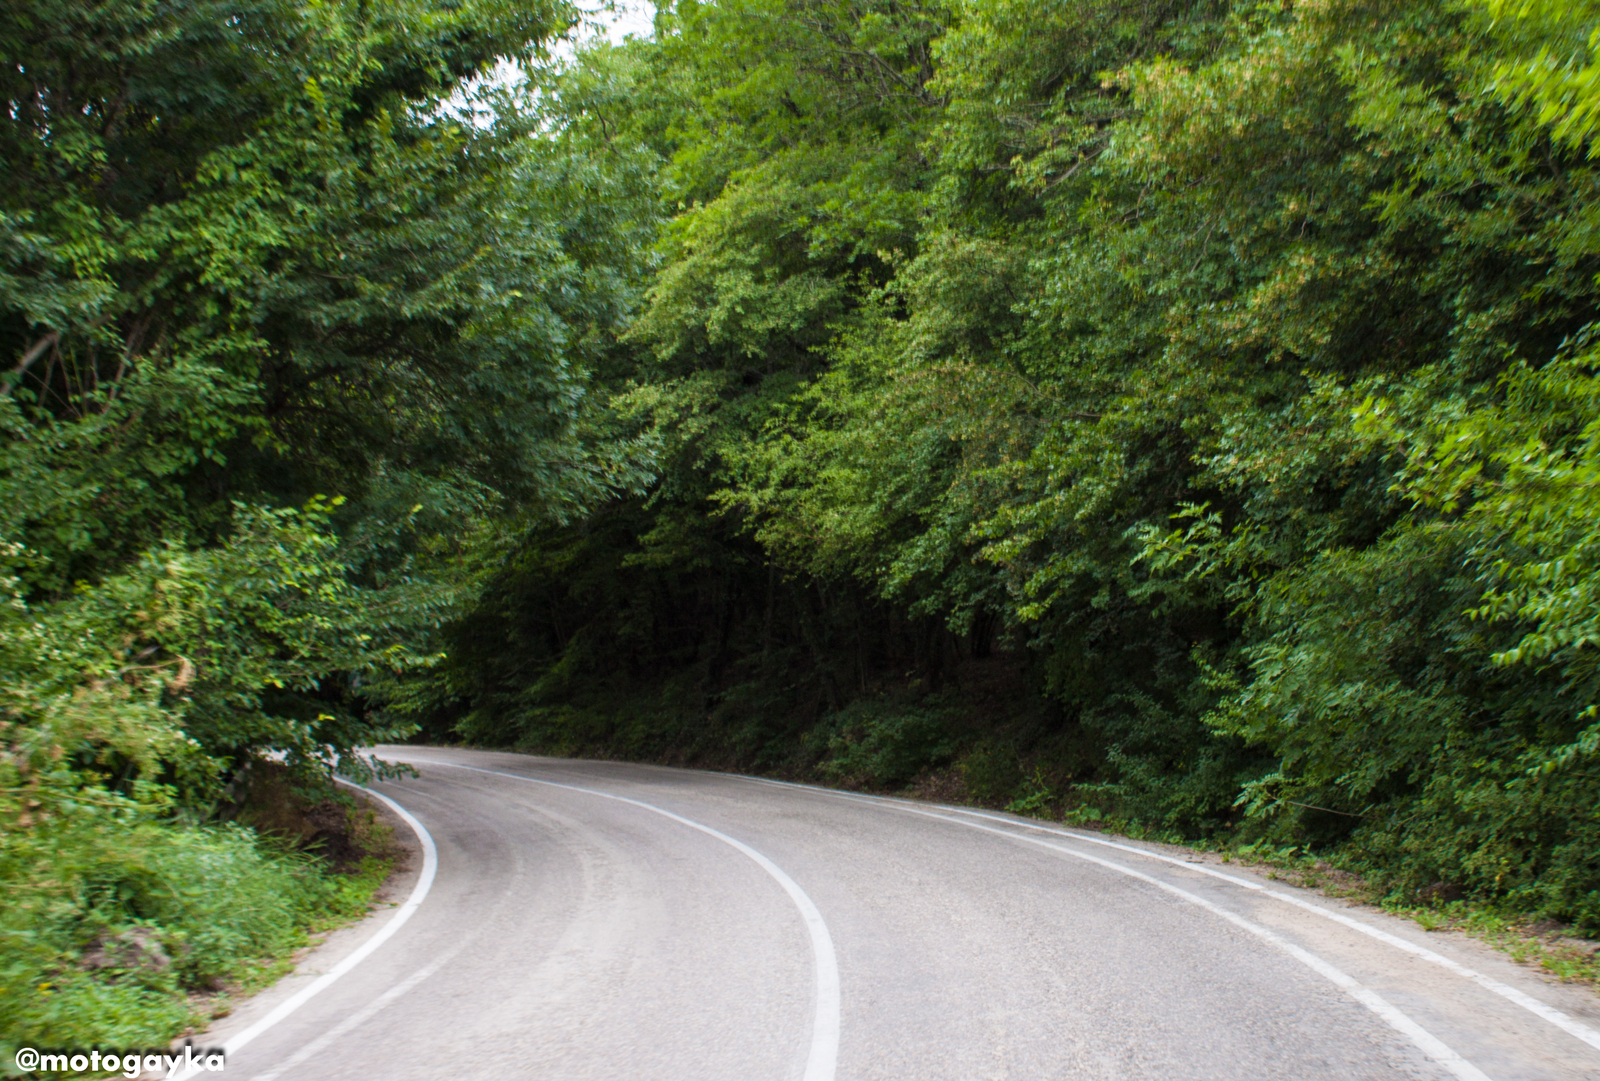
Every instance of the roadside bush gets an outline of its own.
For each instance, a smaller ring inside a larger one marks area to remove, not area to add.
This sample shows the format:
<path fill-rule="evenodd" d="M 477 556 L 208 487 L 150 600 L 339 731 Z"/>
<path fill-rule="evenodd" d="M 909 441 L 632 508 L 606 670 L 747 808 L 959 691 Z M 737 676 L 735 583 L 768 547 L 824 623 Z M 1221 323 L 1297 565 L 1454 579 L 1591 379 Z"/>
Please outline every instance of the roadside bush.
<path fill-rule="evenodd" d="M 179 826 L 162 817 L 167 808 L 161 789 L 143 785 L 132 799 L 83 783 L 67 769 L 39 776 L 18 768 L 13 757 L 0 801 L 0 889 L 8 898 L 0 924 L 0 1038 L 7 1063 L 16 1046 L 147 1046 L 166 1042 L 190 1015 L 184 992 L 213 989 L 220 978 L 257 960 L 281 954 L 300 940 L 306 923 L 337 899 L 338 890 L 311 857 L 266 847 L 240 826 Z"/>
<path fill-rule="evenodd" d="M 1024 777 L 1015 750 L 984 742 L 961 758 L 955 767 L 961 776 L 967 794 L 978 804 L 999 807 L 1008 805 Z"/>
<path fill-rule="evenodd" d="M 950 763 L 958 744 L 942 711 L 897 705 L 884 700 L 857 700 L 834 715 L 829 726 L 833 732 L 828 741 L 828 756 L 820 766 L 829 779 L 846 785 L 891 788 L 901 787 L 922 771 Z"/>
<path fill-rule="evenodd" d="M 1472 759 L 1459 751 L 1443 762 L 1420 797 L 1394 807 L 1381 819 L 1356 831 L 1346 849 L 1346 862 L 1400 900 L 1411 904 L 1445 887 L 1472 897 L 1503 899 L 1513 910 L 1574 925 L 1592 935 L 1600 929 L 1600 839 L 1600 781 L 1593 768 L 1571 768 L 1527 774 L 1514 762 L 1498 762 L 1481 754 Z"/>

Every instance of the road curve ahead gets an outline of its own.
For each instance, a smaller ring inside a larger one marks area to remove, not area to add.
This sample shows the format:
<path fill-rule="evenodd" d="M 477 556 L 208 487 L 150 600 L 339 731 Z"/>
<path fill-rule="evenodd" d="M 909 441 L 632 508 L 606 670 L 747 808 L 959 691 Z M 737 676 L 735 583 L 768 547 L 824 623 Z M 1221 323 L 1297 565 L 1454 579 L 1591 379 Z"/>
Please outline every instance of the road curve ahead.
<path fill-rule="evenodd" d="M 700 1079 L 813 1081 L 1068 1078 L 1080 1081 L 1410 1078 L 1509 1081 L 1600 1079 L 1600 1003 L 1589 990 L 1555 985 L 1483 947 L 1171 849 L 1043 826 L 1004 816 L 684 770 L 445 749 L 392 747 L 380 755 L 416 765 L 422 776 L 374 787 L 411 816 L 436 853 L 414 862 L 410 900 L 329 943 L 294 978 L 249 1003 L 196 1043 L 228 1046 L 227 1075 L 237 1081 L 411 1081 L 415 1079 Z"/>

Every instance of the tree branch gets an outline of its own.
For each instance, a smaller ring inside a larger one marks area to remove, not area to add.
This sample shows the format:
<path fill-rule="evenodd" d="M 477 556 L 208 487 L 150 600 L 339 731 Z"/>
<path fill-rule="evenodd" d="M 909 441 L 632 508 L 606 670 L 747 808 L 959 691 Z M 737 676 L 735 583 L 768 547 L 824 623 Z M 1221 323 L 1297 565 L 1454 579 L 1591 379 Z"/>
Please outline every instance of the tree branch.
<path fill-rule="evenodd" d="M 9 395 L 16 384 L 20 382 L 27 369 L 44 353 L 60 341 L 60 332 L 52 330 L 39 339 L 23 356 L 19 362 L 6 376 L 0 389 L 0 394 Z"/>

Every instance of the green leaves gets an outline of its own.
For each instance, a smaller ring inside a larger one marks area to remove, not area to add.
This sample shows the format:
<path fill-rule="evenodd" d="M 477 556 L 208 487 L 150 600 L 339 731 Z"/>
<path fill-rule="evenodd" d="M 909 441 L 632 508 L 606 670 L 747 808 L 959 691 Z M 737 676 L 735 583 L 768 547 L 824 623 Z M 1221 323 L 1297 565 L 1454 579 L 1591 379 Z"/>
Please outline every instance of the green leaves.
<path fill-rule="evenodd" d="M 481 78 L 507 59 L 529 68 L 577 15 L 565 2 L 200 0 L 196 3 L 29 0 L 0 10 L 0 89 L 0 401 L 0 889 L 0 1007 L 10 1036 L 50 1045 L 160 1045 L 188 1020 L 182 996 L 243 962 L 288 950 L 311 914 L 346 905 L 310 856 L 280 853 L 241 826 L 217 826 L 240 809 L 253 763 L 281 761 L 298 789 L 325 793 L 335 772 L 366 779 L 390 770 L 361 749 L 410 736 L 420 674 L 442 666 L 441 637 L 524 539 L 644 486 L 653 450 L 590 390 L 641 297 L 656 220 L 653 151 L 594 137 L 553 96 Z"/>
<path fill-rule="evenodd" d="M 532 97 L 463 89 L 498 106 L 497 122 L 482 129 L 456 121 L 444 100 L 502 56 L 528 60 L 572 15 L 565 6 L 500 3 L 301 6 L 261 0 L 168 7 L 112 2 L 84 6 L 41 1 L 0 17 L 13 110 L 0 132 L 8 181 L 0 195 L 0 347 L 16 357 L 0 403 L 0 536 L 22 543 L 6 564 L 20 573 L 34 622 L 108 620 L 89 640 L 112 636 L 117 603 L 145 612 L 154 623 L 121 629 L 174 664 L 187 657 L 199 671 L 182 706 L 147 688 L 151 730 L 182 722 L 224 761 L 275 750 L 323 768 L 392 726 L 368 722 L 348 688 L 433 658 L 425 639 L 493 561 L 484 520 L 499 507 L 512 511 L 507 531 L 565 517 L 641 483 L 648 451 L 613 434 L 602 404 L 586 397 L 585 380 L 635 301 L 649 216 L 648 160 L 532 138 L 548 122 Z M 108 678 L 103 658 L 71 653 L 28 661 L 20 651 L 10 662 L 17 685 L 70 687 Z"/>
<path fill-rule="evenodd" d="M 1521 844 L 1529 884 L 1547 872 L 1550 903 L 1573 911 L 1589 872 L 1559 853 L 1588 835 L 1526 772 L 1559 759 L 1568 796 L 1592 783 L 1591 432 L 1595 171 L 1572 151 L 1587 138 L 1588 9 L 1442 10 L 1436 4 L 1077 6 L 1067 13 L 1010 0 L 940 14 L 920 92 L 870 97 L 850 72 L 815 61 L 833 38 L 789 28 L 841 18 L 832 8 L 684 8 L 653 55 L 676 121 L 659 144 L 671 156 L 677 215 L 636 341 L 653 349 L 625 400 L 644 407 L 681 456 L 657 498 L 711 491 L 718 523 L 737 524 L 779 568 L 816 588 L 858 588 L 955 629 L 992 612 L 1027 651 L 1088 765 L 1075 778 L 1182 829 L 1203 830 L 1238 815 L 1294 842 L 1370 844 L 1405 879 L 1472 881 L 1499 890 L 1484 864 L 1426 837 L 1476 837 L 1502 855 Z M 907 49 L 926 13 L 857 11 L 848 49 Z M 916 220 L 867 259 L 868 226 Z M 878 150 L 863 146 L 854 117 L 874 118 Z"/>
<path fill-rule="evenodd" d="M 1554 139 L 1580 149 L 1600 128 L 1600 67 L 1593 58 L 1600 36 L 1600 11 L 1593 4 L 1529 0 L 1518 3 L 1493 0 L 1486 6 L 1504 40 L 1515 55 L 1499 61 L 1495 71 L 1500 88 L 1507 98 L 1536 107 L 1539 123 L 1549 125 Z M 1591 146 L 1589 157 L 1600 153 Z"/>
<path fill-rule="evenodd" d="M 265 0 L 226 6 L 52 8 L 0 29 L 39 60 L 12 72 L 0 342 L 21 364 L 0 407 L 0 512 L 29 619 L 63 641 L 133 635 L 158 663 L 196 666 L 179 703 L 151 677 L 65 650 L 34 683 L 61 714 L 97 679 L 138 706 L 145 732 L 184 731 L 229 758 L 275 748 L 316 770 L 413 718 L 435 735 L 589 751 L 904 780 L 979 747 L 1005 748 L 1006 778 L 1195 834 L 1237 829 L 1281 843 L 1373 853 L 1399 878 L 1532 890 L 1555 912 L 1594 913 L 1579 805 L 1593 797 L 1595 392 L 1591 341 L 1600 268 L 1590 108 L 1593 14 L 1584 5 L 1475 8 L 1394 0 L 1285 5 L 980 0 L 962 5 L 756 0 L 663 9 L 654 41 L 597 47 L 535 72 L 535 95 L 468 83 L 500 55 L 531 61 L 570 12 L 502 3 L 286 6 Z M 183 752 L 110 727 L 110 706 L 79 703 L 84 748 L 119 746 L 175 776 Z M 879 699 L 901 720 L 847 727 Z"/>

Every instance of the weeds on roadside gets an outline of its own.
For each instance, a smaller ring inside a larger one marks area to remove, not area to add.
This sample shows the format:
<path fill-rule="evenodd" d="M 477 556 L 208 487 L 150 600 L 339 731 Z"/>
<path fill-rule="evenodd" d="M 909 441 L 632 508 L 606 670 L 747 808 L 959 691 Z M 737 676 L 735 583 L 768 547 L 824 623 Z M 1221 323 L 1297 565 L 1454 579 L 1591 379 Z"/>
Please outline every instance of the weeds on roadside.
<path fill-rule="evenodd" d="M 316 854 L 294 851 L 236 825 L 176 827 L 131 800 L 106 799 L 99 804 L 61 805 L 0 836 L 0 889 L 10 898 L 0 919 L 0 1039 L 6 1068 L 16 1047 L 154 1046 L 229 1011 L 231 994 L 247 994 L 287 972 L 289 955 L 316 933 L 360 917 L 393 863 L 387 855 L 365 855 L 349 874 L 334 874 Z M 383 840 L 388 828 L 354 810 L 351 824 L 371 842 Z"/>
<path fill-rule="evenodd" d="M 1600 945 L 1583 942 L 1565 934 L 1566 928 L 1551 921 L 1532 922 L 1515 914 L 1461 900 L 1434 906 L 1409 904 L 1398 900 L 1386 900 L 1380 903 L 1386 911 L 1412 919 L 1428 931 L 1458 931 L 1478 939 L 1509 955 L 1517 962 L 1535 965 L 1564 982 L 1600 984 Z"/>
<path fill-rule="evenodd" d="M 1397 890 L 1384 893 L 1381 888 L 1358 875 L 1315 858 L 1295 846 L 1276 846 L 1260 842 L 1221 849 L 1223 862 L 1266 865 L 1268 878 L 1369 904 L 1412 920 L 1428 932 L 1458 931 L 1480 940 L 1520 962 L 1535 965 L 1563 981 L 1600 985 L 1600 946 L 1569 936 L 1570 928 L 1551 920 L 1533 921 L 1524 915 L 1465 898 L 1419 905 L 1415 895 Z"/>

